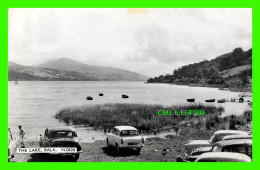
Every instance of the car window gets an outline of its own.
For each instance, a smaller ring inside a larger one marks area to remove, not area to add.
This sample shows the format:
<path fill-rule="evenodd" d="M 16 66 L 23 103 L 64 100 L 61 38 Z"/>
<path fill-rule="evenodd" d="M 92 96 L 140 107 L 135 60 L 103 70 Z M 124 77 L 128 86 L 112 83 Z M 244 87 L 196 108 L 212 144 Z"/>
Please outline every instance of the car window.
<path fill-rule="evenodd" d="M 137 136 L 138 135 L 138 131 L 136 130 L 123 130 L 120 132 L 120 136 Z"/>
<path fill-rule="evenodd" d="M 214 147 L 213 145 L 212 152 L 221 152 L 222 150 L 222 148 L 220 146 L 216 145 Z"/>
<path fill-rule="evenodd" d="M 45 134 L 43 135 L 48 136 L 48 132 L 49 132 L 47 128 L 45 131 Z"/>
<path fill-rule="evenodd" d="M 112 131 L 112 135 L 113 134 L 117 135 L 118 133 L 118 131 L 115 127 Z"/>
<path fill-rule="evenodd" d="M 51 137 L 55 138 L 59 138 L 68 137 L 68 138 L 73 137 L 77 137 L 76 133 L 71 131 L 56 131 L 51 133 Z"/>
<path fill-rule="evenodd" d="M 246 148 L 245 145 L 233 145 L 225 147 L 224 152 L 233 152 L 247 154 Z"/>
<path fill-rule="evenodd" d="M 252 157 L 252 146 L 248 146 L 250 147 L 247 147 L 248 156 Z"/>

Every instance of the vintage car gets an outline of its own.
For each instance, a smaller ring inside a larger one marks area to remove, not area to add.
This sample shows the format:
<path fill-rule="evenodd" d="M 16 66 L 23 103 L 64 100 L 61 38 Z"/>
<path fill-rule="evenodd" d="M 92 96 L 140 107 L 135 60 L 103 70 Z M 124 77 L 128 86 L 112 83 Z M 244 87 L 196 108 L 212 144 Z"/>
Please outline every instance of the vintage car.
<path fill-rule="evenodd" d="M 47 128 L 45 131 L 44 136 L 40 135 L 40 139 L 39 143 L 40 147 L 75 147 L 77 148 L 77 152 L 73 153 L 53 153 L 55 154 L 59 154 L 63 156 L 69 156 L 69 155 L 73 156 L 74 160 L 80 159 L 79 158 L 79 156 L 81 152 L 83 152 L 78 138 L 77 135 L 76 131 L 71 128 L 66 128 Z"/>
<path fill-rule="evenodd" d="M 190 156 L 185 157 L 184 160 L 192 162 L 194 161 L 202 154 L 210 152 L 233 152 L 245 154 L 250 157 L 252 157 L 252 139 L 238 139 L 236 140 L 230 140 L 220 141 L 216 143 L 211 147 L 200 147 L 193 150 Z"/>
<path fill-rule="evenodd" d="M 120 151 L 122 149 L 132 149 L 136 150 L 137 153 L 140 153 L 141 149 L 144 145 L 144 137 L 143 139 L 140 135 L 139 137 L 139 133 L 137 129 L 131 126 L 115 126 L 112 131 L 112 133 L 107 133 L 107 140 L 106 138 L 107 146 L 109 147 L 111 146 L 115 147 L 117 151 Z"/>
<path fill-rule="evenodd" d="M 229 136 L 224 136 L 222 140 L 222 141 L 226 140 L 230 140 L 245 139 L 252 139 L 252 135 L 227 135 Z"/>
<path fill-rule="evenodd" d="M 222 140 L 223 137 L 229 135 L 241 134 L 247 135 L 248 133 L 249 132 L 234 130 L 218 130 L 220 131 L 216 131 L 212 137 L 208 140 L 191 140 L 186 144 L 184 145 L 185 149 L 184 153 L 186 157 L 187 156 L 191 155 L 192 150 L 199 147 L 210 147 L 215 143 Z"/>
<path fill-rule="evenodd" d="M 199 156 L 195 161 L 196 162 L 252 162 L 252 159 L 248 156 L 244 154 L 239 153 L 221 152 L 208 152 L 210 153 L 205 153 Z"/>
<path fill-rule="evenodd" d="M 13 139 L 13 138 L 9 133 L 8 135 L 8 162 L 13 158 L 16 151 L 16 147 L 17 147 L 15 139 Z"/>

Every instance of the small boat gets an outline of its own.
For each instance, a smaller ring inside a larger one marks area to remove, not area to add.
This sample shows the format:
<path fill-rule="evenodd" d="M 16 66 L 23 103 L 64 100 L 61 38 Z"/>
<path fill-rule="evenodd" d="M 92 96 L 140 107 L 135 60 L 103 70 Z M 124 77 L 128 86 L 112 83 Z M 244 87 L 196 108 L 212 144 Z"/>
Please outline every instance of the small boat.
<path fill-rule="evenodd" d="M 88 97 L 87 95 L 86 100 L 93 100 L 93 97 L 89 96 Z"/>
<path fill-rule="evenodd" d="M 225 99 L 220 99 L 222 100 L 217 100 L 217 103 L 225 103 Z"/>
<path fill-rule="evenodd" d="M 207 99 L 209 100 L 205 100 L 205 102 L 215 102 L 215 99 Z"/>
<path fill-rule="evenodd" d="M 99 93 L 99 96 L 103 96 L 103 93 Z"/>
<path fill-rule="evenodd" d="M 128 98 L 130 97 L 126 95 L 122 95 L 122 98 Z"/>
<path fill-rule="evenodd" d="M 187 99 L 187 102 L 195 102 L 195 99 L 193 98 L 189 99 Z"/>

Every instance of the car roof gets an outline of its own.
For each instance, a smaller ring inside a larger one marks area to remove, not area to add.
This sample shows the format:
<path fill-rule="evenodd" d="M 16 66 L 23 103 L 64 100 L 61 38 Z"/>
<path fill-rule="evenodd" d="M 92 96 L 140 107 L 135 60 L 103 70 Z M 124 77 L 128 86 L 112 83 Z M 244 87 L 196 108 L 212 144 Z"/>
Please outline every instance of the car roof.
<path fill-rule="evenodd" d="M 245 144 L 252 145 L 252 139 L 237 139 L 233 140 L 228 140 L 220 141 L 214 144 L 217 145 L 218 145 L 222 147 L 225 146 L 232 145 L 236 145 Z"/>
<path fill-rule="evenodd" d="M 252 139 L 252 135 L 242 134 L 238 134 L 240 135 L 228 135 L 223 137 L 222 140 L 237 139 L 244 139 L 242 138 L 247 139 Z"/>
<path fill-rule="evenodd" d="M 52 127 L 47 129 L 50 131 L 74 131 L 75 133 L 75 130 L 73 128 L 69 127 Z"/>
<path fill-rule="evenodd" d="M 219 134 L 248 134 L 248 132 L 236 130 L 219 130 L 214 133 L 214 134 L 218 135 Z"/>
<path fill-rule="evenodd" d="M 118 129 L 119 131 L 126 130 L 137 130 L 137 129 L 131 126 L 115 126 L 114 128 Z"/>
<path fill-rule="evenodd" d="M 228 161 L 226 162 L 230 161 L 234 161 L 235 163 L 235 159 L 238 163 L 239 161 L 242 162 L 251 162 L 251 158 L 250 157 L 246 155 L 241 153 L 227 152 L 207 152 L 209 153 L 205 153 L 199 156 L 198 157 L 196 160 L 197 161 L 204 159 L 211 160 L 217 160 Z"/>

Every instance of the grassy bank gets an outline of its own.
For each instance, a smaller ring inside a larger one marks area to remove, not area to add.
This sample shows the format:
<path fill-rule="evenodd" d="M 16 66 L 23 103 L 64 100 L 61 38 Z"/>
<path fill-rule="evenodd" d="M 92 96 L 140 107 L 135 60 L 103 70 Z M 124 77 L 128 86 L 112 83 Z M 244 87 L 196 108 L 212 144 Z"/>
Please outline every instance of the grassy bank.
<path fill-rule="evenodd" d="M 130 125 L 135 127 L 139 130 L 148 132 L 155 129 L 159 129 L 173 126 L 178 125 L 179 122 L 188 121 L 192 120 L 194 118 L 204 119 L 210 115 L 220 115 L 224 111 L 223 107 L 208 106 L 200 105 L 174 106 L 151 105 L 141 104 L 104 104 L 102 105 L 84 106 L 63 108 L 56 114 L 55 118 L 67 123 L 71 123 L 75 125 L 84 125 L 96 128 L 103 128 L 107 126 L 124 125 Z M 190 115 L 158 115 L 158 110 L 171 110 L 173 114 L 175 110 L 179 112 L 182 110 L 204 110 L 206 115 L 202 116 L 198 115 L 196 116 L 192 114 Z"/>

